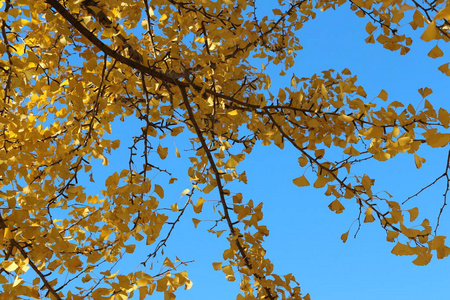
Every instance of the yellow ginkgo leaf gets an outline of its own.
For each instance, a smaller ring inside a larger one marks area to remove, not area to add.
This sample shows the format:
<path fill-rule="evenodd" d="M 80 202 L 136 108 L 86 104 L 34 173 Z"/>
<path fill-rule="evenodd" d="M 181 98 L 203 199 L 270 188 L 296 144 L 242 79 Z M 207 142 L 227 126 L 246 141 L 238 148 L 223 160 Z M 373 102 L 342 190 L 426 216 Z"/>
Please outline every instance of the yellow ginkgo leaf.
<path fill-rule="evenodd" d="M 386 101 L 388 97 L 388 93 L 384 90 L 381 90 L 381 91 L 377 97 L 383 100 L 384 101 Z"/>
<path fill-rule="evenodd" d="M 419 213 L 419 211 L 417 207 L 413 208 L 408 210 L 408 211 L 410 214 L 410 222 L 413 222 L 417 217 Z"/>
<path fill-rule="evenodd" d="M 435 15 L 435 19 L 437 20 L 444 19 L 450 19 L 450 6 L 447 6 L 441 10 Z"/>
<path fill-rule="evenodd" d="M 437 46 L 439 45 L 436 45 L 436 46 L 432 48 L 430 52 L 428 54 L 429 57 L 433 58 L 442 57 L 444 54 L 442 50 Z"/>
<path fill-rule="evenodd" d="M 194 206 L 193 207 L 195 213 L 200 213 L 202 210 L 203 205 L 205 201 L 206 200 L 202 198 L 201 196 L 198 200 L 196 205 Z"/>
<path fill-rule="evenodd" d="M 424 88 L 422 88 L 418 89 L 418 91 L 423 98 L 427 97 L 428 95 L 432 94 L 433 91 L 431 91 L 433 90 L 427 87 Z"/>
<path fill-rule="evenodd" d="M 194 222 L 194 227 L 197 228 L 197 227 L 200 222 L 200 220 L 193 218 L 192 219 L 193 224 Z"/>
<path fill-rule="evenodd" d="M 344 211 L 345 207 L 337 200 L 334 201 L 328 206 L 330 210 L 331 210 L 337 213 L 338 214 L 342 213 Z"/>
<path fill-rule="evenodd" d="M 165 159 L 167 157 L 168 153 L 168 148 L 164 148 L 160 145 L 158 145 L 157 152 L 161 159 Z"/>
<path fill-rule="evenodd" d="M 301 176 L 293 180 L 293 183 L 298 186 L 301 187 L 305 186 L 309 186 L 310 184 L 304 175 Z"/>
<path fill-rule="evenodd" d="M 221 270 L 222 268 L 222 263 L 218 262 L 214 262 L 212 263 L 214 270 Z"/>
<path fill-rule="evenodd" d="M 341 240 L 345 243 L 347 241 L 348 237 L 349 231 L 345 232 L 345 233 L 341 235 Z"/>
<path fill-rule="evenodd" d="M 371 34 L 378 28 L 371 23 L 372 22 L 368 22 L 365 28 L 367 33 L 370 34 Z"/>
<path fill-rule="evenodd" d="M 428 42 L 432 40 L 439 39 L 440 37 L 439 29 L 436 26 L 436 24 L 434 20 L 428 25 L 428 26 L 426 30 L 423 33 L 421 37 L 421 39 L 427 42 Z"/>
<path fill-rule="evenodd" d="M 393 231 L 389 230 L 386 237 L 386 240 L 390 242 L 394 242 L 397 237 L 399 236 L 399 232 L 395 231 Z"/>
<path fill-rule="evenodd" d="M 422 163 L 425 163 L 426 161 L 426 159 L 421 157 L 415 153 L 414 154 L 414 158 L 415 164 L 417 168 L 421 168 L 422 167 Z"/>
<path fill-rule="evenodd" d="M 422 266 L 426 265 L 431 261 L 432 255 L 431 253 L 420 253 L 414 261 L 413 259 L 413 262 L 415 265 Z"/>
<path fill-rule="evenodd" d="M 391 253 L 395 255 L 401 255 L 399 256 L 408 255 L 413 255 L 414 253 L 413 248 L 408 245 L 397 243 L 392 250 Z"/>
<path fill-rule="evenodd" d="M 156 184 L 155 184 L 154 188 L 154 192 L 162 199 L 164 198 L 164 191 L 162 187 L 160 185 Z"/>

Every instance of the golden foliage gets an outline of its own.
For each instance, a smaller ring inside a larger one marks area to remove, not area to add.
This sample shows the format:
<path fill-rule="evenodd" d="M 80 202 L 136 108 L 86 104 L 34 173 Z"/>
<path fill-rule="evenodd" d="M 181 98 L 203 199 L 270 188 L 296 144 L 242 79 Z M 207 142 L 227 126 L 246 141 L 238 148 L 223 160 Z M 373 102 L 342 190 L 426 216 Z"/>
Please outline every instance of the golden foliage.
<path fill-rule="evenodd" d="M 405 212 L 412 223 L 420 215 L 417 208 L 406 210 L 397 202 L 381 198 L 372 191 L 374 180 L 365 175 L 352 175 L 352 167 L 360 159 L 388 160 L 400 153 L 414 154 L 415 167 L 420 168 L 426 159 L 415 154 L 424 142 L 432 147 L 445 147 L 450 141 L 450 135 L 438 130 L 449 127 L 449 113 L 441 108 L 437 112 L 426 99 L 422 111 L 395 101 L 379 106 L 365 100 L 367 94 L 347 68 L 339 72 L 327 70 L 307 78 L 292 77 L 290 85 L 276 90 L 271 89 L 271 75 L 263 70 L 268 63 L 285 66 L 281 76 L 294 65 L 296 53 L 301 49 L 297 32 L 321 11 L 341 5 L 348 1 L 280 1 L 271 16 L 257 17 L 253 1 L 187 1 L 157 0 L 153 1 L 69 0 L 1 0 L 0 5 L 0 74 L 2 88 L 0 92 L 0 223 L 2 256 L 0 280 L 3 292 L 12 299 L 23 297 L 61 299 L 126 299 L 137 294 L 141 300 L 157 291 L 165 294 L 165 299 L 175 299 L 175 290 L 193 286 L 185 271 L 177 271 L 186 262 L 164 258 L 164 272 L 151 276 L 143 270 L 120 275 L 103 268 L 102 263 L 113 265 L 122 257 L 135 251 L 135 241 L 158 246 L 143 262 L 143 266 L 159 253 L 186 209 L 191 206 L 200 219 L 192 219 L 196 227 L 201 221 L 207 199 L 200 197 L 193 201 L 194 191 L 207 198 L 214 190 L 218 221 L 225 224 L 229 246 L 223 253 L 223 262 L 213 263 L 213 269 L 222 271 L 229 281 L 240 280 L 241 293 L 236 299 L 307 299 L 292 274 L 278 276 L 262 245 L 268 229 L 260 223 L 263 217 L 262 205 L 245 200 L 240 193 L 225 189 L 225 184 L 235 181 L 247 182 L 246 172 L 238 173 L 239 165 L 257 144 L 283 146 L 290 144 L 298 153 L 300 166 L 314 171 L 314 188 L 326 188 L 325 194 L 334 198 L 328 208 L 340 214 L 352 199 L 365 215 L 364 222 L 377 222 L 386 230 L 388 242 L 397 242 L 392 251 L 395 255 L 415 255 L 414 264 L 427 265 L 433 254 L 442 259 L 450 254 L 442 236 L 434 236 L 427 219 L 417 228 L 406 227 Z M 450 9 L 444 0 L 429 2 L 349 0 L 350 7 L 358 16 L 367 18 L 367 43 L 381 43 L 384 48 L 406 54 L 413 40 L 401 32 L 400 23 L 408 22 L 424 41 L 449 41 Z M 170 152 L 160 141 L 184 132 L 190 136 L 194 153 L 187 171 L 194 185 L 181 194 L 189 199 L 184 206 L 172 202 L 167 210 L 178 214 L 176 221 L 170 222 L 161 200 L 165 200 L 165 188 L 153 182 L 152 171 L 169 172 L 153 164 L 154 157 L 164 161 Z M 129 168 L 106 175 L 101 193 L 91 193 L 85 185 L 103 172 L 97 161 L 109 165 L 108 154 L 122 147 L 130 147 Z M 145 124 L 140 128 L 128 128 L 136 134 L 132 145 L 121 145 L 120 140 L 111 140 L 113 120 L 138 119 Z M 340 150 L 346 158 L 338 163 L 328 160 L 331 150 Z M 433 58 L 444 56 L 443 50 L 435 44 L 428 55 Z M 311 185 L 303 174 L 292 182 L 299 187 Z M 418 92 L 425 98 L 433 92 L 425 87 Z M 388 101 L 388 93 L 382 89 L 377 98 Z M 263 60 L 262 70 L 255 67 L 252 61 Z M 447 63 L 438 69 L 450 76 Z M 168 235 L 161 240 L 162 228 L 168 228 Z M 219 238 L 225 230 L 212 230 Z M 99 269 L 100 277 L 91 275 Z M 346 242 L 347 232 L 340 238 Z M 77 288 L 67 288 L 69 282 Z M 64 282 L 57 278 L 71 278 Z"/>

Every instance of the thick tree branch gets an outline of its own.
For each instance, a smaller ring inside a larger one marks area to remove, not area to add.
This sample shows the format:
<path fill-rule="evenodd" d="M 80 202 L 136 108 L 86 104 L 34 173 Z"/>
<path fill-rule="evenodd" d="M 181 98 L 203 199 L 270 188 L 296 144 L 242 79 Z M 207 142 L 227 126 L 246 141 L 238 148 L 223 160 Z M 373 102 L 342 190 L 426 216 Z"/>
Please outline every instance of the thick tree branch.
<path fill-rule="evenodd" d="M 122 63 L 140 71 L 156 78 L 164 81 L 169 83 L 186 86 L 189 85 L 186 83 L 181 83 L 179 82 L 171 76 L 165 74 L 131 59 L 125 57 L 117 52 L 113 50 L 105 44 L 99 39 L 82 24 L 68 11 L 60 4 L 58 0 L 46 0 L 47 3 L 53 8 L 76 29 L 85 37 L 103 52 L 107 55 Z"/>
<path fill-rule="evenodd" d="M 55 299 L 60 300 L 62 299 L 51 284 L 49 282 L 45 276 L 30 258 L 24 248 L 14 239 L 10 239 L 9 241 L 12 247 L 18 249 L 19 251 L 25 259 L 29 258 L 29 264 L 31 267 L 35 272 L 41 279 L 44 285 L 47 289 L 48 291 Z M 0 228 L 4 230 L 8 227 L 5 222 L 3 218 L 3 217 L 0 216 Z"/>

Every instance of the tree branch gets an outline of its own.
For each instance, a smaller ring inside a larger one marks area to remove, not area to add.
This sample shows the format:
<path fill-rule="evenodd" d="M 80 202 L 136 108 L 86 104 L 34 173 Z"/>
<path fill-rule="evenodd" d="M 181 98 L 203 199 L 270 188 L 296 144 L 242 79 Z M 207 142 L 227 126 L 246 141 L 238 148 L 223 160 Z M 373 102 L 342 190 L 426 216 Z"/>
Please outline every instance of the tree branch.
<path fill-rule="evenodd" d="M 236 235 L 234 224 L 229 214 L 229 208 L 226 202 L 220 174 L 213 157 L 208 147 L 201 131 L 195 119 L 194 113 L 189 103 L 188 97 L 185 89 L 183 86 L 179 86 L 179 88 L 183 98 L 183 102 L 185 106 L 189 116 L 191 122 L 203 148 L 213 171 L 220 197 L 220 202 L 223 208 L 224 217 L 226 221 L 231 233 L 233 237 L 236 237 L 235 242 L 241 256 L 244 260 L 245 264 L 252 272 L 253 276 L 259 280 L 264 278 L 253 272 L 253 268 L 248 256 L 239 239 Z M 269 299 L 273 300 L 277 298 L 277 296 L 272 294 L 272 291 L 268 288 L 263 286 L 263 288 L 266 292 Z"/>
<path fill-rule="evenodd" d="M 62 300 L 62 299 L 53 287 L 48 281 L 45 276 L 38 268 L 35 264 L 30 258 L 24 248 L 14 239 L 10 239 L 9 241 L 12 246 L 13 247 L 17 248 L 22 255 L 25 259 L 28 258 L 29 260 L 29 264 L 31 267 L 35 272 L 41 279 L 45 287 L 47 288 L 48 292 L 54 296 L 54 298 L 58 300 Z M 5 222 L 3 218 L 3 217 L 0 216 L 0 228 L 4 230 L 8 227 Z"/>

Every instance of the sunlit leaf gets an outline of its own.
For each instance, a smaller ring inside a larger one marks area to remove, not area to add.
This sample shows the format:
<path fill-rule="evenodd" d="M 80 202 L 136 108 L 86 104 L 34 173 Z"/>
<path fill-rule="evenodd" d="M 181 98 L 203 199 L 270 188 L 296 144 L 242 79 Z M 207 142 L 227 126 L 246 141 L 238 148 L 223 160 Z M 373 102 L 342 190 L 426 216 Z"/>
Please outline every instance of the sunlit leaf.
<path fill-rule="evenodd" d="M 436 21 L 432 21 L 423 33 L 421 37 L 421 39 L 427 42 L 437 39 L 440 37 L 440 34 L 435 22 Z"/>
<path fill-rule="evenodd" d="M 309 186 L 310 184 L 304 175 L 302 176 L 301 176 L 293 180 L 293 183 L 298 186 L 301 187 L 305 186 Z"/>
<path fill-rule="evenodd" d="M 444 54 L 442 50 L 436 45 L 428 54 L 429 57 L 433 58 L 442 57 Z"/>
<path fill-rule="evenodd" d="M 337 213 L 338 214 L 339 214 L 343 212 L 345 208 L 344 207 L 338 200 L 333 201 L 328 207 L 331 208 L 329 209 Z"/>
<path fill-rule="evenodd" d="M 413 222 L 417 217 L 419 213 L 419 211 L 417 207 L 413 208 L 407 211 L 410 213 L 410 222 Z"/>

